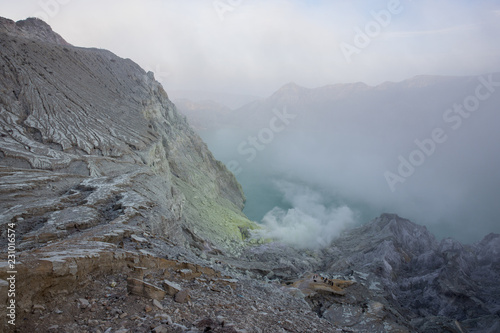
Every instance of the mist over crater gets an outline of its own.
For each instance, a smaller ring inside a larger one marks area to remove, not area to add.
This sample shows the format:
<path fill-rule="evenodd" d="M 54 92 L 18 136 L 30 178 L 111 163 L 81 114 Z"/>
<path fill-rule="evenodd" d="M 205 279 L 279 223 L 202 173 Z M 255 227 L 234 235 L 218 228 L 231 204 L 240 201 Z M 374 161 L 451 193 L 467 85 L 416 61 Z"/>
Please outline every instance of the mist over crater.
<path fill-rule="evenodd" d="M 500 231 L 498 220 L 500 213 L 496 200 L 499 196 L 500 175 L 496 171 L 500 165 L 500 155 L 495 144 L 500 138 L 497 127 L 500 116 L 497 109 L 500 104 L 500 73 L 466 77 L 419 76 L 400 82 L 369 86 L 361 83 L 332 85 L 311 89 L 292 83 L 284 86 L 269 97 L 260 99 L 224 114 L 219 122 L 205 121 L 206 127 L 199 132 L 217 158 L 222 159 L 242 184 L 247 196 L 245 212 L 251 219 L 270 225 L 279 234 L 284 233 L 282 225 L 290 223 L 290 236 L 297 230 L 297 218 L 304 221 L 304 229 L 316 235 L 303 237 L 309 239 L 326 234 L 337 234 L 347 225 L 359 225 L 384 212 L 395 212 L 426 226 L 439 237 L 453 237 L 468 243 L 478 241 L 487 233 Z M 283 185 L 288 183 L 300 197 L 320 195 L 323 202 L 319 209 L 348 209 L 351 213 L 344 223 L 336 222 L 335 217 L 321 224 L 323 228 L 316 228 L 317 220 L 298 207 Z M 287 115 L 284 122 L 276 114 Z M 218 114 L 216 108 L 206 114 Z"/>

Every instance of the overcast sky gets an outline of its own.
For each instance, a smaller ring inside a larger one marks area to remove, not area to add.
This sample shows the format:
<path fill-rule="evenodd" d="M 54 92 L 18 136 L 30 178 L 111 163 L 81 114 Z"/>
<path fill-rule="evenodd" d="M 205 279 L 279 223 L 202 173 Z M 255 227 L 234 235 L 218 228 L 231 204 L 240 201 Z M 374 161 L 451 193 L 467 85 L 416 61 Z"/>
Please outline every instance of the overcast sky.
<path fill-rule="evenodd" d="M 15 20 L 36 16 L 43 18 L 69 42 L 77 46 L 106 48 L 125 58 L 130 58 L 146 69 L 154 71 L 167 90 L 194 90 L 239 93 L 268 96 L 284 84 L 293 81 L 300 85 L 312 88 L 328 84 L 362 81 L 372 85 L 387 81 L 399 81 L 419 74 L 470 75 L 500 71 L 500 1 L 431 0 L 351 1 L 320 0 L 310 1 L 288 0 L 141 0 L 100 1 L 90 0 L 0 0 L 0 15 Z M 358 35 L 368 29 L 368 38 Z M 379 13 L 378 23 L 372 13 Z"/>

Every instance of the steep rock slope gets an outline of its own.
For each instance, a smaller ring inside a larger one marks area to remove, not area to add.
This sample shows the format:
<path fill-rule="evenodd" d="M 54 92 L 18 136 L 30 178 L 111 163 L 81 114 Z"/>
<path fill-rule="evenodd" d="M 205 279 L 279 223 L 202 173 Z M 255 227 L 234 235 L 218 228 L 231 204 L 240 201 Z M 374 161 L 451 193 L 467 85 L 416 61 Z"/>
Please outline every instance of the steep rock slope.
<path fill-rule="evenodd" d="M 56 225 L 79 215 L 87 216 L 89 223 L 75 227 L 84 228 L 105 222 L 129 210 L 143 216 L 149 228 L 179 242 L 208 239 L 218 247 L 226 248 L 242 239 L 238 227 L 252 225 L 241 213 L 244 197 L 240 186 L 224 165 L 215 160 L 205 145 L 179 113 L 151 72 L 147 73 L 131 60 L 120 58 L 108 51 L 73 47 L 52 31 L 48 25 L 37 19 L 29 19 L 15 23 L 6 19 L 0 19 L 0 130 L 0 148 L 3 190 L 2 197 L 2 224 L 23 217 L 18 227 L 26 229 L 24 235 L 39 228 L 53 234 L 49 238 L 58 238 L 74 227 Z M 71 198 L 61 202 L 61 193 Z M 27 187 L 38 190 L 26 194 Z"/>

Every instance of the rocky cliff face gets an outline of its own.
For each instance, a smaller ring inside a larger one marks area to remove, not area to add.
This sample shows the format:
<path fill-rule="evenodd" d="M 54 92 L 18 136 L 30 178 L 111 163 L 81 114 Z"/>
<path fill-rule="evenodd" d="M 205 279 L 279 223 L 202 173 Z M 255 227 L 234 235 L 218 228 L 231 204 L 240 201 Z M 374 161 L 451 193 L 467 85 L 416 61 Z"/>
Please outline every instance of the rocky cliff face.
<path fill-rule="evenodd" d="M 16 22 L 0 18 L 0 201 L 1 247 L 7 248 L 7 223 L 15 224 L 18 261 L 23 262 L 23 258 L 51 257 L 56 246 L 59 255 L 54 260 L 68 260 L 83 253 L 91 255 L 107 248 L 107 242 L 123 248 L 123 238 L 144 233 L 198 253 L 205 251 L 236 253 L 241 246 L 241 228 L 253 228 L 254 224 L 241 213 L 245 200 L 240 186 L 225 166 L 214 158 L 200 138 L 191 129 L 184 116 L 180 115 L 159 83 L 154 80 L 153 72 L 147 73 L 131 60 L 120 58 L 108 51 L 73 47 L 52 31 L 48 25 L 37 19 Z M 32 305 L 34 294 L 44 291 L 33 287 L 18 304 L 26 309 Z M 64 248 L 58 244 L 75 244 L 80 246 Z M 78 267 L 74 273 L 87 274 Z"/>
<path fill-rule="evenodd" d="M 251 225 L 241 213 L 244 197 L 239 184 L 220 162 L 216 161 L 198 136 L 193 132 L 183 116 L 178 113 L 160 84 L 154 80 L 153 72 L 147 73 L 130 60 L 120 58 L 108 51 L 72 47 L 40 20 L 30 19 L 16 23 L 2 18 L 1 26 L 0 91 L 1 125 L 0 150 L 4 182 L 18 185 L 4 187 L 3 222 L 23 218 L 18 227 L 26 229 L 23 235 L 45 232 L 55 239 L 68 233 L 70 229 L 82 229 L 111 220 L 132 211 L 134 215 L 141 215 L 152 230 L 176 241 L 190 240 L 195 236 L 208 239 L 219 247 L 228 247 L 232 241 L 242 240 L 238 227 Z M 58 225 L 81 214 L 88 217 L 87 225 Z M 29 196 L 15 201 L 28 187 L 40 190 L 35 197 Z M 61 195 L 72 198 L 61 202 Z M 40 244 L 40 238 L 32 243 Z M 183 233 L 182 228 L 191 230 Z"/>
<path fill-rule="evenodd" d="M 14 37 L 21 37 L 45 43 L 47 42 L 60 45 L 71 45 L 64 40 L 61 36 L 52 30 L 50 26 L 40 19 L 32 18 L 16 22 L 0 17 L 0 28 L 2 33 L 6 33 Z"/>
<path fill-rule="evenodd" d="M 325 249 L 314 251 L 300 251 L 276 242 L 244 241 L 256 226 L 241 213 L 245 198 L 234 177 L 211 153 L 171 102 L 160 84 L 133 62 L 103 50 L 78 48 L 70 45 L 41 21 L 34 19 L 16 22 L 0 18 L 0 248 L 5 249 L 15 233 L 15 263 L 11 267 L 3 250 L 0 265 L 0 303 L 15 300 L 16 327 L 6 323 L 6 307 L 0 308 L 3 331 L 36 332 L 320 332 L 496 332 L 500 326 L 498 277 L 500 272 L 500 235 L 491 234 L 478 244 L 466 246 L 450 239 L 439 242 L 425 229 L 395 215 L 386 214 L 359 228 L 347 232 Z M 11 272 L 15 268 L 16 297 L 7 296 L 12 285 Z"/>

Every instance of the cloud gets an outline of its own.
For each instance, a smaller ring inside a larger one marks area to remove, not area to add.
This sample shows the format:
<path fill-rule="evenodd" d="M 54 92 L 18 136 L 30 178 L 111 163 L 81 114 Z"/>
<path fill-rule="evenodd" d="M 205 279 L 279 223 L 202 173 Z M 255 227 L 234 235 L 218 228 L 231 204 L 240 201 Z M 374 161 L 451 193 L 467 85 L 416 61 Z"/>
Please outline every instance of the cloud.
<path fill-rule="evenodd" d="M 445 34 L 454 34 L 461 33 L 474 30 L 478 30 L 481 24 L 469 24 L 467 25 L 462 25 L 432 30 L 408 31 L 399 31 L 388 34 L 388 37 L 392 37 L 403 38 L 418 36 L 432 35 Z"/>
<path fill-rule="evenodd" d="M 130 58 L 149 69 L 161 68 L 164 73 L 161 80 L 168 91 L 184 89 L 241 93 L 266 96 L 285 83 L 292 81 L 308 87 L 315 87 L 327 84 L 363 81 L 374 85 L 388 80 L 397 81 L 420 74 L 467 75 L 500 70 L 500 49 L 496 40 L 500 30 L 496 14 L 500 9 L 500 5 L 493 2 L 475 3 L 447 0 L 437 3 L 430 1 L 400 1 L 403 11 L 392 17 L 391 23 L 347 65 L 339 46 L 342 42 L 353 43 L 356 27 L 363 29 L 373 18 L 372 13 L 387 9 L 387 1 L 362 2 L 277 0 L 273 1 L 224 1 L 232 6 L 222 21 L 211 0 L 177 1 L 173 0 L 119 1 L 59 1 L 16 1 L 0 0 L 2 15 L 19 20 L 40 11 L 40 3 L 60 3 L 57 14 L 50 17 L 49 22 L 57 32 L 75 45 L 109 49 L 120 56 Z M 480 29 L 468 29 L 478 25 Z"/>
<path fill-rule="evenodd" d="M 384 212 L 396 213 L 428 227 L 437 237 L 452 237 L 467 243 L 476 242 L 490 232 L 500 232 L 498 199 L 500 194 L 500 157 L 497 143 L 500 139 L 498 128 L 500 115 L 497 111 L 500 100 L 500 74 L 467 77 L 443 77 L 423 76 L 398 83 L 388 83 L 377 87 L 355 86 L 330 86 L 314 90 L 298 89 L 299 100 L 290 90 L 283 89 L 273 97 L 234 112 L 247 116 L 243 127 L 248 127 L 250 121 L 256 121 L 254 128 L 227 129 L 226 136 L 218 138 L 205 137 L 216 157 L 226 162 L 238 160 L 243 170 L 238 176 L 248 197 L 245 213 L 256 221 L 268 213 L 263 222 L 269 225 L 273 236 L 292 242 L 302 233 L 300 221 L 306 221 L 316 230 L 322 230 L 324 218 L 305 208 L 317 206 L 317 211 L 322 212 L 328 207 L 338 208 L 346 205 L 359 216 L 355 222 L 366 222 Z M 297 118 L 260 151 L 254 161 L 248 162 L 238 152 L 238 144 L 250 136 L 256 136 L 260 128 L 268 126 L 273 108 L 282 109 L 285 103 L 290 114 Z M 425 158 L 400 182 L 395 183 L 393 192 L 385 176 L 387 172 L 400 175 L 400 157 L 408 160 L 416 153 Z M 493 92 L 479 103 L 475 111 L 465 112 L 459 126 L 449 120 L 449 112 L 461 104 L 473 102 L 477 91 L 481 93 Z M 272 179 L 284 179 L 289 182 L 307 184 L 312 191 L 303 186 L 290 188 L 280 185 L 277 190 L 268 185 Z M 439 127 L 448 138 L 428 149 L 433 131 Z M 319 200 L 314 193 L 321 193 L 326 198 Z M 490 81 L 489 90 L 481 83 Z M 309 243 L 314 243 L 314 238 L 308 234 Z M 421 147 L 426 142 L 425 154 Z M 309 197 L 314 198 L 309 202 L 303 203 Z M 305 190 L 302 195 L 297 189 Z"/>
<path fill-rule="evenodd" d="M 324 195 L 306 186 L 286 181 L 276 181 L 276 186 L 283 195 L 285 202 L 289 203 L 293 208 L 287 209 L 276 207 L 271 210 L 263 217 L 262 222 L 264 230 L 255 231 L 255 236 L 278 240 L 299 248 L 316 249 L 328 246 L 332 241 L 336 237 L 349 226 L 354 225 L 355 219 L 355 213 L 348 207 L 344 205 L 338 205 L 325 203 Z"/>

